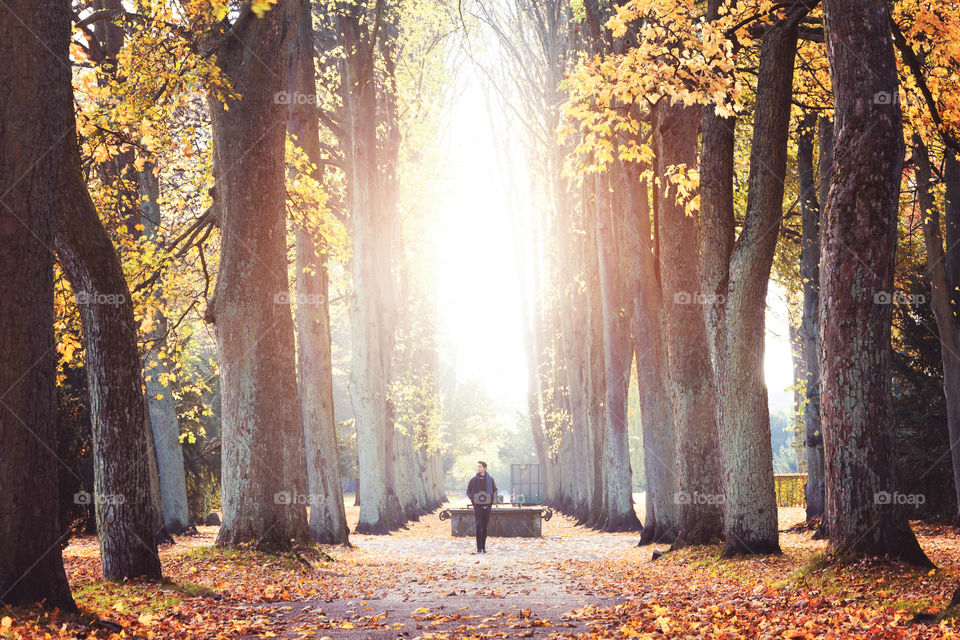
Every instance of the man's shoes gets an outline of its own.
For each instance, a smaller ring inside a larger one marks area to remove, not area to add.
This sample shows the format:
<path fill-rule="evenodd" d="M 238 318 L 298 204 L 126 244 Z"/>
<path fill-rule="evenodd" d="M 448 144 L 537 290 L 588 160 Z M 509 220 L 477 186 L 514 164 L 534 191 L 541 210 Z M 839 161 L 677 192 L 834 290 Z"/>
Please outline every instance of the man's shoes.
<path fill-rule="evenodd" d="M 473 551 L 473 555 L 478 555 L 484 552 L 482 550 L 478 550 L 474 552 Z"/>
<path fill-rule="evenodd" d="M 486 554 L 486 549 L 482 549 L 478 552 L 482 554 Z"/>

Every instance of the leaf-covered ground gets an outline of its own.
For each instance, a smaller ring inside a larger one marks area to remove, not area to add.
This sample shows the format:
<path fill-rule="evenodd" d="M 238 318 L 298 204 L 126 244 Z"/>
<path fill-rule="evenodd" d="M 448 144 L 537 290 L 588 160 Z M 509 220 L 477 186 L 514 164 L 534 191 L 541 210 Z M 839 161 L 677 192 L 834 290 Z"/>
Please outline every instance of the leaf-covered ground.
<path fill-rule="evenodd" d="M 956 620 L 943 610 L 960 578 L 960 535 L 945 527 L 916 526 L 921 543 L 938 568 L 933 571 L 869 562 L 839 567 L 824 560 L 824 542 L 812 541 L 810 533 L 782 533 L 783 556 L 720 561 L 718 547 L 688 549 L 651 560 L 652 548 L 635 548 L 636 535 L 598 533 L 575 526 L 571 520 L 558 516 L 544 524 L 543 539 L 490 539 L 487 556 L 472 556 L 473 539 L 449 537 L 449 522 L 440 522 L 434 514 L 391 536 L 352 536 L 354 549 L 324 547 L 335 559 L 331 562 L 309 552 L 276 557 L 249 551 L 224 551 L 212 547 L 217 529 L 201 526 L 199 536 L 183 537 L 161 551 L 167 583 L 102 584 L 95 538 L 76 539 L 64 552 L 68 575 L 83 614 L 70 616 L 23 608 L 0 608 L 0 638 L 534 638 L 557 637 L 618 638 L 956 638 Z M 784 530 L 803 516 L 798 509 L 783 509 L 780 522 Z"/>

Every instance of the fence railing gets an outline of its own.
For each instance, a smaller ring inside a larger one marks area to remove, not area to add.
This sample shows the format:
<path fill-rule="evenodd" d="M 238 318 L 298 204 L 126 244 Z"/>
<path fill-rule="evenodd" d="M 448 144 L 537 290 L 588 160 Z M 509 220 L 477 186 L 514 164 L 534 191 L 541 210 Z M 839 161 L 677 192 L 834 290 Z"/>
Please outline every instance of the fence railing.
<path fill-rule="evenodd" d="M 807 473 L 790 473 L 786 474 L 774 474 L 776 500 L 778 507 L 800 507 L 805 506 L 805 486 L 807 477 Z"/>

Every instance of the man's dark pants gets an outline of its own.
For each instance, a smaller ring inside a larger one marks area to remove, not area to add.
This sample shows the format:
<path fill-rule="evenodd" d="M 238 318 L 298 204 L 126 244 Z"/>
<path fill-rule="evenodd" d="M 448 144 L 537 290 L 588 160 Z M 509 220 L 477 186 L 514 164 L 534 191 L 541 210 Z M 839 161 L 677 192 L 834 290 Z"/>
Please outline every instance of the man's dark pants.
<path fill-rule="evenodd" d="M 485 544 L 487 536 L 487 530 L 491 512 L 491 506 L 484 506 L 474 505 L 474 509 L 476 525 L 476 538 L 478 551 L 485 550 Z"/>

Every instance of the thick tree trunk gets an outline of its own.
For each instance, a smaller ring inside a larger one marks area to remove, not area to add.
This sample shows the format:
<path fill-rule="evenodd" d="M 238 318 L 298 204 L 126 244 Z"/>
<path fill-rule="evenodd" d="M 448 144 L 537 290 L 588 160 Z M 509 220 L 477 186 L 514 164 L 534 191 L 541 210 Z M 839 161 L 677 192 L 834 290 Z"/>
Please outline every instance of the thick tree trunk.
<path fill-rule="evenodd" d="M 215 323 L 220 370 L 223 436 L 222 453 L 223 521 L 216 543 L 223 546 L 252 542 L 268 551 L 289 549 L 293 541 L 309 539 L 305 506 L 297 496 L 305 490 L 303 439 L 297 388 L 293 325 L 289 304 L 279 304 L 288 299 L 284 160 L 287 113 L 274 96 L 284 88 L 284 29 L 292 14 L 293 1 L 282 0 L 258 19 L 246 7 L 217 52 L 220 66 L 242 98 L 224 105 L 214 98 L 210 100 L 216 184 L 222 234 L 221 260 L 214 299 L 208 307 L 207 318 Z"/>
<path fill-rule="evenodd" d="M 945 252 L 940 225 L 940 213 L 935 203 L 932 191 L 932 174 L 929 152 L 919 136 L 914 133 L 913 148 L 919 205 L 923 221 L 924 236 L 927 255 L 927 270 L 931 282 L 933 309 L 940 339 L 944 380 L 944 391 L 947 409 L 947 418 L 954 472 L 955 489 L 960 486 L 957 475 L 960 470 L 960 390 L 960 320 L 957 316 L 956 288 L 960 283 L 951 279 L 956 273 L 959 249 L 948 244 Z M 945 202 L 946 224 L 955 231 L 960 221 L 957 217 L 958 209 L 950 200 L 956 197 L 956 162 L 952 157 L 952 152 L 948 148 L 946 162 L 947 197 Z M 956 518 L 960 523 L 960 510 Z"/>
<path fill-rule="evenodd" d="M 0 54 L 5 62 L 0 74 L 0 187 L 0 329 L 0 389 L 4 390 L 0 413 L 0 451 L 4 452 L 0 472 L 0 600 L 7 604 L 42 602 L 48 607 L 76 610 L 62 562 L 57 476 L 64 471 L 56 455 L 56 416 L 53 269 L 56 190 L 63 155 L 48 152 L 76 131 L 63 125 L 73 114 L 69 57 L 70 17 L 68 4 L 59 0 L 16 0 L 0 5 Z"/>
<path fill-rule="evenodd" d="M 156 512 L 154 491 L 158 490 L 151 461 L 155 461 L 138 346 L 138 330 L 130 294 L 118 255 L 99 218 L 83 178 L 78 144 L 70 133 L 61 146 L 63 166 L 59 176 L 56 245 L 59 260 L 73 288 L 80 311 L 91 405 L 94 451 L 94 500 L 104 579 L 115 580 L 144 576 L 160 578 L 161 570 L 155 539 L 160 524 L 160 514 Z M 66 124 L 74 123 L 72 113 Z"/>
<path fill-rule="evenodd" d="M 687 215 L 682 204 L 676 202 L 675 193 L 666 193 L 664 179 L 668 167 L 676 165 L 696 166 L 697 134 L 700 111 L 694 108 L 667 104 L 664 99 L 655 108 L 654 143 L 657 176 L 662 180 L 655 190 L 659 252 L 662 265 L 661 280 L 665 314 L 665 334 L 667 346 L 671 400 L 676 430 L 678 485 L 677 495 L 679 528 L 675 547 L 715 542 L 722 535 L 723 501 L 719 471 L 720 464 L 713 378 L 700 287 L 697 243 L 698 231 L 697 218 Z"/>
<path fill-rule="evenodd" d="M 704 227 L 711 216 L 722 217 L 714 226 L 723 226 L 723 243 L 714 246 L 712 236 L 702 235 L 704 270 L 709 263 L 721 279 L 709 293 L 717 293 L 712 314 L 716 314 L 714 366 L 718 401 L 718 418 L 724 490 L 724 555 L 779 553 L 776 498 L 774 493 L 768 398 L 763 369 L 767 288 L 782 214 L 782 205 L 794 62 L 797 42 L 797 25 L 808 9 L 797 3 L 780 20 L 769 26 L 762 38 L 754 120 L 747 208 L 742 231 L 733 246 L 728 245 L 730 216 L 706 205 L 703 210 Z M 703 121 L 725 127 L 720 118 L 714 116 Z M 733 193 L 725 171 L 723 189 Z M 703 175 L 704 185 L 713 181 L 713 175 Z M 731 249 L 727 255 L 715 249 L 720 246 Z M 732 148 L 717 150 L 731 155 Z"/>
<path fill-rule="evenodd" d="M 306 229 L 297 229 L 295 233 L 298 355 L 297 364 L 300 406 L 309 499 L 309 526 L 311 537 L 321 544 L 349 544 L 349 528 L 347 524 L 339 469 L 333 394 L 331 335 L 328 298 L 329 278 L 323 240 Z M 313 111 L 317 103 L 311 3 L 307 2 L 298 17 L 287 55 L 287 86 L 293 95 L 309 96 L 314 100 L 289 100 L 290 107 L 288 131 L 297 141 L 312 164 L 318 167 L 315 178 L 322 180 L 322 161 L 319 143 L 319 124 Z"/>
<path fill-rule="evenodd" d="M 402 525 L 404 521 L 396 491 L 393 467 L 393 421 L 388 399 L 394 343 L 395 287 L 392 262 L 397 221 L 396 203 L 390 202 L 378 171 L 388 171 L 389 159 L 380 157 L 377 136 L 377 102 L 373 48 L 377 45 L 365 22 L 363 5 L 343 2 L 339 8 L 338 19 L 345 55 L 341 68 L 348 136 L 347 153 L 347 184 L 353 238 L 352 287 L 350 310 L 352 357 L 350 391 L 356 422 L 359 457 L 359 491 L 362 496 L 357 533 L 385 533 Z"/>
<path fill-rule="evenodd" d="M 899 192 L 904 151 L 900 103 L 874 99 L 882 92 L 897 96 L 898 82 L 893 47 L 889 34 L 890 15 L 886 6 L 869 0 L 826 0 L 824 8 L 827 47 L 836 114 L 834 173 L 824 213 L 821 237 L 821 304 L 819 317 L 822 421 L 824 440 L 828 526 L 831 552 L 884 556 L 924 565 L 929 564 L 906 520 L 897 478 L 890 363 L 891 303 Z"/>
<path fill-rule="evenodd" d="M 805 403 L 803 409 L 807 472 L 807 481 L 805 489 L 807 519 L 823 515 L 825 502 L 824 481 L 823 438 L 820 426 L 820 383 L 818 353 L 818 332 L 820 241 L 820 209 L 813 172 L 813 118 L 807 117 L 803 122 L 798 139 L 797 159 L 801 206 L 801 259 L 800 271 L 803 293 L 800 338 L 803 342 Z M 824 172 L 824 155 L 823 142 L 827 134 L 832 138 L 832 130 L 821 121 L 820 128 L 821 152 L 821 180 L 830 180 Z"/>
<path fill-rule="evenodd" d="M 677 498 L 676 436 L 672 408 L 670 402 L 664 329 L 664 314 L 659 272 L 653 250 L 651 232 L 651 214 L 647 183 L 639 178 L 640 166 L 627 165 L 626 184 L 629 205 L 628 229 L 629 262 L 631 269 L 633 346 L 636 362 L 643 442 L 644 468 L 646 484 L 645 515 L 640 543 L 673 543 L 677 534 Z"/>

